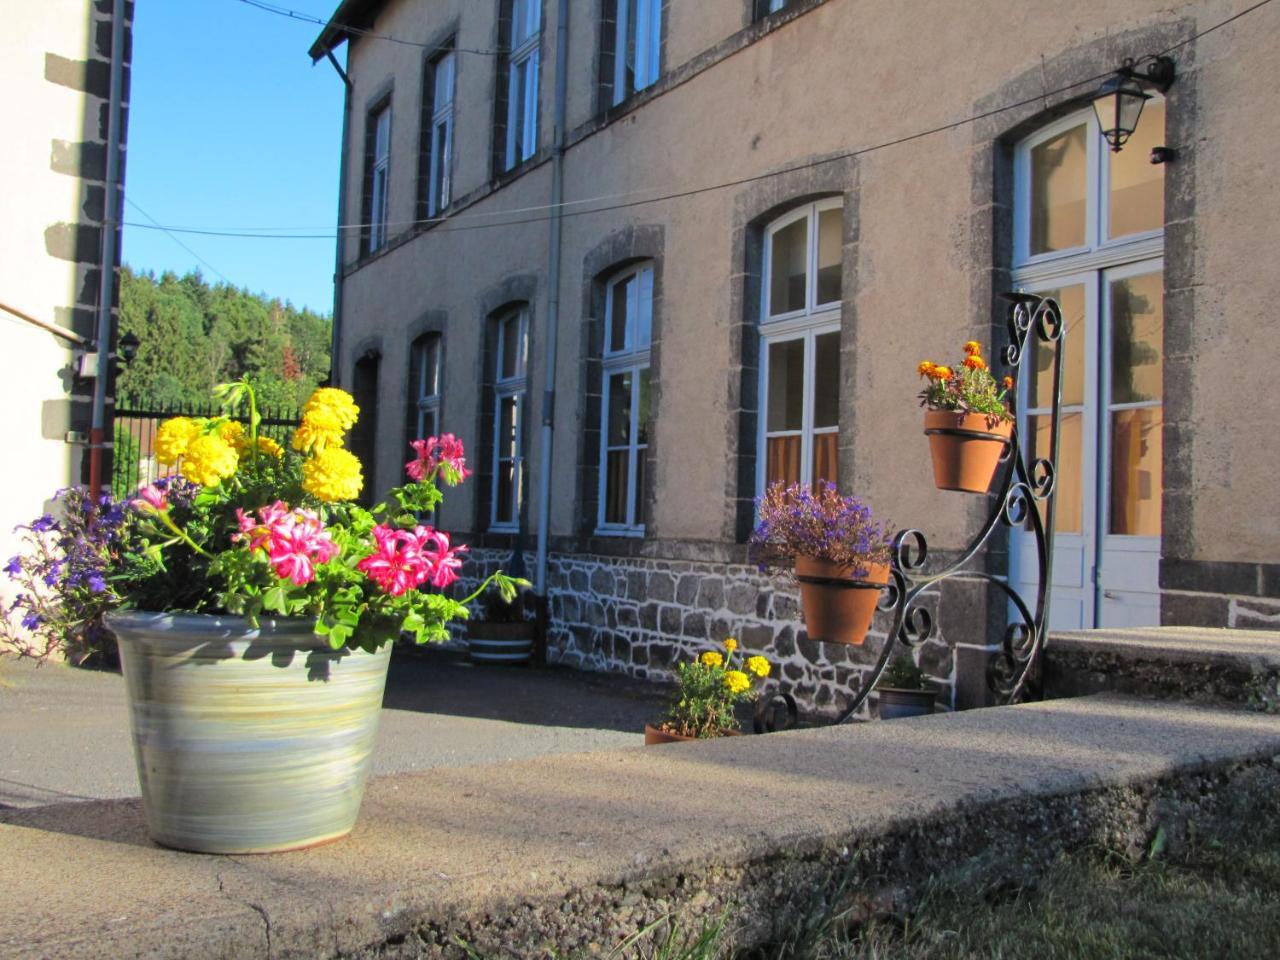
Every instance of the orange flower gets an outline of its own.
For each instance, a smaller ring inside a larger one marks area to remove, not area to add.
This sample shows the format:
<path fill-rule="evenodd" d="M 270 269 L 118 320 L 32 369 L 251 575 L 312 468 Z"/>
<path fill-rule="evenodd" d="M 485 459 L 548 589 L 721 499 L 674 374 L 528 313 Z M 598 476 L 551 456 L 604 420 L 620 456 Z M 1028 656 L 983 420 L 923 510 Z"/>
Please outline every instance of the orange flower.
<path fill-rule="evenodd" d="M 953 376 L 953 372 L 950 367 L 944 366 L 934 366 L 928 375 L 935 380 L 941 381 L 950 380 Z"/>
<path fill-rule="evenodd" d="M 1011 390 L 1014 388 L 1015 384 L 1014 378 L 1010 376 L 1005 376 L 1003 379 L 1002 384 L 1005 390 Z"/>
<path fill-rule="evenodd" d="M 979 356 L 981 352 L 981 346 L 979 341 L 970 341 L 966 342 L 963 349 L 966 356 L 973 357 Z"/>
<path fill-rule="evenodd" d="M 979 354 L 969 354 L 963 362 L 965 367 L 974 370 L 983 370 L 987 369 L 987 364 Z"/>
<path fill-rule="evenodd" d="M 930 376 L 935 368 L 936 370 L 936 365 L 930 361 L 922 361 L 918 366 L 917 371 L 920 376 Z"/>

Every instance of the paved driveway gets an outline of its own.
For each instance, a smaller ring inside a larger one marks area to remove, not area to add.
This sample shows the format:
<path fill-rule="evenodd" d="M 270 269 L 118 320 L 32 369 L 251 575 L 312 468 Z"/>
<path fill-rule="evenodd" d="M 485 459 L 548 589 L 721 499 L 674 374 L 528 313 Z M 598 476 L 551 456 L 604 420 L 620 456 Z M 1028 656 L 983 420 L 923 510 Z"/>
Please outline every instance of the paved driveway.
<path fill-rule="evenodd" d="M 393 657 L 374 760 L 374 775 L 445 766 L 461 766 L 556 753 L 578 752 L 641 744 L 643 725 L 663 712 L 662 688 L 613 675 L 587 674 L 561 668 L 530 668 L 470 665 L 460 654 L 434 648 L 415 655 Z M 80 799 L 102 799 L 138 796 L 123 681 L 118 674 L 79 670 L 56 664 L 37 668 L 31 662 L 0 660 L 0 806 L 27 807 Z"/>

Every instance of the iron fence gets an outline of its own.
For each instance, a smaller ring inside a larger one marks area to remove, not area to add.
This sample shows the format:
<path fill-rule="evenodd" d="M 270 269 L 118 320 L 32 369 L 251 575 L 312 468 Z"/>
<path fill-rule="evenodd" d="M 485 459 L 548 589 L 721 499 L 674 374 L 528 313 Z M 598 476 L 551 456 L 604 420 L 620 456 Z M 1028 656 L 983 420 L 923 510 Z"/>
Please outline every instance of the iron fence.
<path fill-rule="evenodd" d="M 129 496 L 141 486 L 178 472 L 178 467 L 161 465 L 154 454 L 155 438 L 159 425 L 166 420 L 176 417 L 219 417 L 225 414 L 216 403 L 165 403 L 138 397 L 121 396 L 117 400 L 114 415 L 112 490 L 117 499 Z M 301 414 L 298 408 L 260 406 L 259 411 L 262 417 L 258 432 L 287 446 L 290 433 L 300 423 Z M 231 418 L 247 424 L 248 419 L 246 415 Z"/>

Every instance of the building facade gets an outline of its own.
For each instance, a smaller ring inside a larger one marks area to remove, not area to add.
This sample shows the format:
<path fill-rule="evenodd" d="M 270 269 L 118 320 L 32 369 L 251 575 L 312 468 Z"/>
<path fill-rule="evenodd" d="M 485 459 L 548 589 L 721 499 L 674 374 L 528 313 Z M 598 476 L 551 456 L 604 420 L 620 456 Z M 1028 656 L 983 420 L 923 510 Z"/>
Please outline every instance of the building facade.
<path fill-rule="evenodd" d="M 0 42 L 0 66 L 5 82 L 5 141 L 0 153 L 0 177 L 4 183 L 0 257 L 0 349 L 4 359 L 4 376 L 0 378 L 0 402 L 3 406 L 3 443 L 8 464 L 0 513 L 0 553 L 6 560 L 17 552 L 14 527 L 41 514 L 56 489 L 90 480 L 88 444 L 91 429 L 94 379 L 80 376 L 79 354 L 93 351 L 103 290 L 103 244 L 109 230 L 119 251 L 120 225 L 106 225 L 112 47 L 116 10 L 121 13 L 121 101 L 127 101 L 133 4 L 108 0 L 49 0 L 45 2 L 10 5 L 9 28 Z M 118 185 L 123 183 L 124 123 L 120 121 Z M 103 476 L 109 478 L 109 451 L 104 451 Z"/>
<path fill-rule="evenodd" d="M 547 484 L 545 591 L 550 659 L 593 669 L 663 676 L 677 660 L 730 633 L 782 665 L 782 676 L 808 705 L 833 710 L 880 646 L 873 638 L 863 650 L 808 641 L 789 584 L 761 576 L 746 558 L 755 498 L 769 480 L 832 480 L 898 525 L 924 529 L 936 557 L 955 556 L 988 513 L 984 498 L 934 490 L 917 402 L 917 362 L 950 359 L 967 338 L 990 344 L 1004 335 L 1003 291 L 1054 292 L 1068 321 L 1053 625 L 1280 626 L 1280 512 L 1270 495 L 1280 456 L 1263 421 L 1244 414 L 1244 398 L 1267 396 L 1274 350 L 1263 325 L 1278 284 L 1265 264 L 1280 235 L 1275 179 L 1267 172 L 1280 121 L 1268 105 L 1280 84 L 1267 56 L 1280 40 L 1280 13 L 1264 8 L 1212 30 L 1239 11 L 1240 3 L 984 3 L 978 7 L 827 0 L 345 0 L 310 51 L 317 60 L 346 44 L 347 105 L 335 370 L 366 410 L 362 438 L 378 490 L 396 483 L 412 438 L 445 429 L 466 440 L 477 476 L 449 497 L 439 524 L 471 543 L 478 567 L 506 562 L 520 548 L 536 570 L 541 484 Z M 937 632 L 915 655 L 955 706 L 983 702 L 986 661 L 1004 631 L 1004 602 L 977 580 L 958 580 L 931 599 Z M 1125 59 L 1168 53 L 1177 81 L 1148 102 L 1131 142 L 1117 154 L 1101 138 L 1091 96 Z M 1026 437 L 1044 438 L 1047 352 L 1020 387 Z M 1016 531 L 984 552 L 984 570 L 1021 579 L 1027 568 L 1025 535 Z"/>

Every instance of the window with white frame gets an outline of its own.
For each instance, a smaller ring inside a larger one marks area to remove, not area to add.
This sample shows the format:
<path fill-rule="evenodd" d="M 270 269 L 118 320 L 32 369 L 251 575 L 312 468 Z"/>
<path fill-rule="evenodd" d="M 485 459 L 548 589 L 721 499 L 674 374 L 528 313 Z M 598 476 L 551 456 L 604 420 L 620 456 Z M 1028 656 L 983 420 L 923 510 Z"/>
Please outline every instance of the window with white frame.
<path fill-rule="evenodd" d="M 612 104 L 618 104 L 635 92 L 647 88 L 657 80 L 660 72 L 662 0 L 616 0 L 613 40 L 614 70 L 612 81 Z"/>
<path fill-rule="evenodd" d="M 491 528 L 513 530 L 519 527 L 523 494 L 523 430 L 527 385 L 527 359 L 528 311 L 522 307 L 501 316 L 496 323 L 496 333 L 493 475 L 492 501 L 490 522 Z"/>
<path fill-rule="evenodd" d="M 428 64 L 431 101 L 430 106 L 427 172 L 427 215 L 432 218 L 449 205 L 451 196 L 451 173 L 453 140 L 455 76 L 457 60 L 454 52 L 450 50 L 442 54 Z"/>
<path fill-rule="evenodd" d="M 761 315 L 759 451 L 757 482 L 761 491 L 774 482 L 811 484 L 820 480 L 836 482 L 838 454 L 842 248 L 842 202 L 837 198 L 805 205 L 772 222 L 765 232 Z"/>
<path fill-rule="evenodd" d="M 439 334 L 422 335 L 413 342 L 410 353 L 410 404 L 408 417 L 410 440 L 439 436 L 441 338 Z"/>
<path fill-rule="evenodd" d="M 653 264 L 646 263 L 624 270 L 607 284 L 604 335 L 598 533 L 641 535 L 644 529 L 642 503 L 645 478 L 645 455 L 648 444 L 650 409 L 650 358 L 653 300 Z"/>
<path fill-rule="evenodd" d="M 531 157 L 536 152 L 539 82 L 539 51 L 541 35 L 541 0 L 509 0 L 510 20 L 510 38 L 506 80 L 507 91 L 504 169 L 509 170 Z"/>
<path fill-rule="evenodd" d="M 756 18 L 758 19 L 781 10 L 789 4 L 790 0 L 755 0 L 756 4 Z"/>
<path fill-rule="evenodd" d="M 387 218 L 389 174 L 391 108 L 389 100 L 370 114 L 368 139 L 370 170 L 370 178 L 368 182 L 368 233 L 367 252 L 372 253 L 385 245 L 387 234 Z"/>

